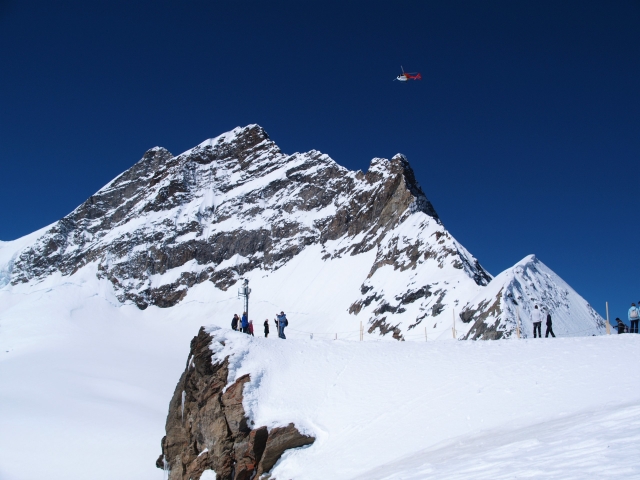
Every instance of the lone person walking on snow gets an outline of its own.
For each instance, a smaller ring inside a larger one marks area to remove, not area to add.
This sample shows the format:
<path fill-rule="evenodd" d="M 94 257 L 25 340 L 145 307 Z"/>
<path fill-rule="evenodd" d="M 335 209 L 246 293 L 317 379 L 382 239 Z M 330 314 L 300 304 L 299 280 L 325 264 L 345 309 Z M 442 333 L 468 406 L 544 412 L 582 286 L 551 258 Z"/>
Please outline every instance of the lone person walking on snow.
<path fill-rule="evenodd" d="M 555 338 L 555 335 L 552 329 L 552 319 L 550 313 L 547 313 L 546 322 L 546 329 L 545 338 L 547 338 L 551 333 L 551 336 Z"/>
<path fill-rule="evenodd" d="M 542 311 L 538 307 L 536 304 L 532 314 L 533 328 L 534 338 L 538 337 L 542 338 L 541 331 L 541 324 L 543 319 L 543 315 Z"/>
<path fill-rule="evenodd" d="M 269 333 L 269 322 L 267 318 L 264 323 L 264 330 L 265 338 L 267 338 Z"/>
<path fill-rule="evenodd" d="M 640 316 L 640 310 L 635 303 L 632 303 L 630 308 L 628 312 L 628 319 L 630 322 L 630 333 L 638 333 Z"/>
<path fill-rule="evenodd" d="M 286 339 L 286 337 L 284 333 L 284 328 L 288 325 L 288 321 L 283 311 L 281 311 L 279 315 L 277 315 L 278 330 L 278 334 L 279 338 Z"/>

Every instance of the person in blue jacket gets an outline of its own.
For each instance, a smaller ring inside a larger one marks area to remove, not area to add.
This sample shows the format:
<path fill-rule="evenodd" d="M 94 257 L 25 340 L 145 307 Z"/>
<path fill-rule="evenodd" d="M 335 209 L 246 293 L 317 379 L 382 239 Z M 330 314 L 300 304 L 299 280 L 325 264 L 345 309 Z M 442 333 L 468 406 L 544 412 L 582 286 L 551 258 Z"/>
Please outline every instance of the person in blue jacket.
<path fill-rule="evenodd" d="M 284 328 L 288 325 L 288 321 L 283 311 L 281 311 L 279 315 L 276 315 L 277 319 L 278 327 L 278 334 L 279 338 L 286 339 L 286 337 L 284 333 Z"/>
<path fill-rule="evenodd" d="M 245 333 L 249 333 L 249 323 L 248 319 L 247 312 L 244 312 L 242 316 L 241 321 L 242 332 Z"/>
<path fill-rule="evenodd" d="M 628 312 L 628 319 L 630 322 L 630 333 L 638 333 L 640 316 L 640 310 L 635 303 L 632 303 L 630 308 Z"/>

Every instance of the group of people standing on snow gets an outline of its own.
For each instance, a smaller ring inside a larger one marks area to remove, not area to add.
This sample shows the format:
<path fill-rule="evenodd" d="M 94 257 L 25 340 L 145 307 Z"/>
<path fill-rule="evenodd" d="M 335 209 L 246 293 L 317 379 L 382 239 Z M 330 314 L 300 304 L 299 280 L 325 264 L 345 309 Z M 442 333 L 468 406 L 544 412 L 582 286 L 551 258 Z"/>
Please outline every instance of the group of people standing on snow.
<path fill-rule="evenodd" d="M 252 321 L 248 319 L 247 312 L 243 312 L 241 319 L 237 314 L 234 314 L 231 324 L 232 330 L 248 334 L 254 336 L 254 329 Z M 280 314 L 276 314 L 276 319 L 274 319 L 278 333 L 278 337 L 282 339 L 287 339 L 284 333 L 284 329 L 288 326 L 288 319 L 282 310 Z M 264 322 L 264 333 L 266 339 L 270 332 L 268 318 Z"/>
<path fill-rule="evenodd" d="M 253 322 L 250 320 L 248 318 L 247 312 L 243 312 L 241 319 L 237 314 L 234 314 L 231 324 L 232 329 L 235 331 L 239 331 L 254 336 Z"/>
<path fill-rule="evenodd" d="M 628 320 L 630 324 L 628 327 L 620 318 L 616 318 L 618 334 L 627 333 L 639 333 L 640 309 L 640 300 L 638 304 L 632 303 L 628 311 Z"/>
<path fill-rule="evenodd" d="M 542 338 L 541 331 L 541 326 L 542 322 L 545 318 L 544 312 L 536 304 L 532 313 L 533 328 L 534 338 Z M 546 326 L 545 339 L 550 335 L 555 338 L 555 335 L 552 328 L 552 319 L 550 313 L 546 313 Z"/>

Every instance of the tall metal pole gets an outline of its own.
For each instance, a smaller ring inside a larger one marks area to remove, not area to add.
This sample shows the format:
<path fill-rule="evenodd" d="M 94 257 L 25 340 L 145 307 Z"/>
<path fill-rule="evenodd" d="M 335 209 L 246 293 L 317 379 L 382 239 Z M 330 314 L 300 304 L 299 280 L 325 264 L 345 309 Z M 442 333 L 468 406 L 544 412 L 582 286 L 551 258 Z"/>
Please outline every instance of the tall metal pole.
<path fill-rule="evenodd" d="M 610 335 L 610 328 L 609 317 L 609 313 L 608 300 L 606 303 L 606 325 L 606 334 L 609 335 Z"/>
<path fill-rule="evenodd" d="M 517 318 L 516 327 L 517 338 L 520 339 L 520 324 L 519 313 L 519 309 L 516 307 Z"/>
<path fill-rule="evenodd" d="M 244 298 L 244 312 L 246 312 L 247 318 L 248 321 L 249 319 L 249 300 L 250 290 L 248 285 L 249 283 L 248 279 L 244 279 L 244 284 L 242 288 L 242 294 Z"/>
<path fill-rule="evenodd" d="M 246 278 L 245 280 L 245 310 L 247 313 L 247 320 L 249 320 L 249 300 L 250 290 L 248 286 L 249 282 Z"/>

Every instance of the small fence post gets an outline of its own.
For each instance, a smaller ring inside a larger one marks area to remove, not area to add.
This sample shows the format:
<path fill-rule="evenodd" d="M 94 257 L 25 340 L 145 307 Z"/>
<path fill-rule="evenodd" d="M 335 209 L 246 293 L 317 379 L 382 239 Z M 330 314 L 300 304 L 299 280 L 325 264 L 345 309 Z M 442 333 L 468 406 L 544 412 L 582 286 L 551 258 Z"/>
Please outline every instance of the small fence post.
<path fill-rule="evenodd" d="M 427 332 L 427 327 L 425 327 L 425 341 L 428 341 Z"/>
<path fill-rule="evenodd" d="M 609 317 L 609 313 L 608 300 L 606 303 L 606 334 L 609 335 L 611 334 L 610 329 Z"/>
<path fill-rule="evenodd" d="M 360 341 L 363 341 L 363 328 L 362 321 L 360 321 Z"/>
<path fill-rule="evenodd" d="M 453 321 L 452 322 L 452 329 L 453 339 L 456 339 L 455 319 L 455 309 L 453 309 L 452 312 Z"/>

